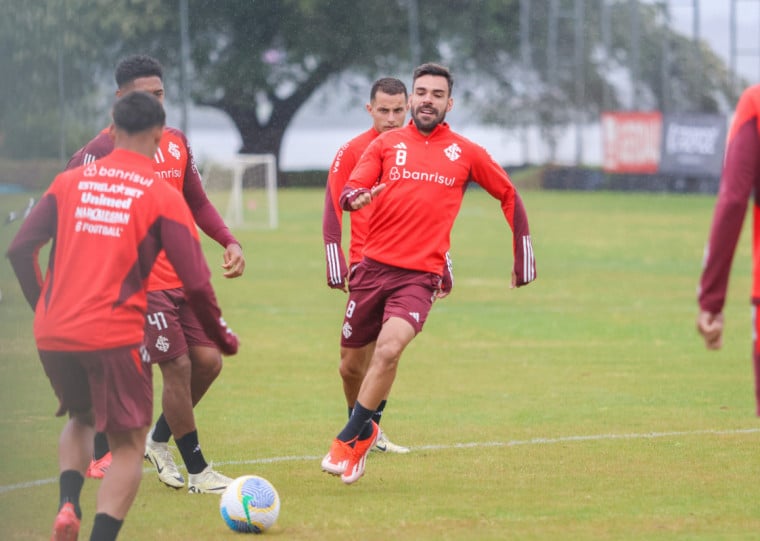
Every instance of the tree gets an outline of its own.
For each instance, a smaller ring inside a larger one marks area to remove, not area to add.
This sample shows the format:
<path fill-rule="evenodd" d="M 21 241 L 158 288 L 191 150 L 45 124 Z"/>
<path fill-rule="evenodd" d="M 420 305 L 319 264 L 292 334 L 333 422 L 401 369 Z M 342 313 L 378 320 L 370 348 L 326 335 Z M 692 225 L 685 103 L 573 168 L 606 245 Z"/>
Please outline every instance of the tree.
<path fill-rule="evenodd" d="M 367 77 L 411 72 L 408 8 L 410 0 L 365 1 L 345 0 L 188 0 L 191 50 L 191 95 L 196 102 L 226 111 L 242 136 L 242 152 L 280 154 L 284 133 L 298 111 L 317 89 L 345 73 L 358 73 Z M 104 118 L 91 112 L 107 110 L 107 104 L 94 98 L 107 80 L 107 95 L 112 96 L 112 70 L 120 55 L 141 52 L 154 55 L 164 63 L 169 97 L 177 97 L 180 54 L 178 0 L 132 0 L 122 3 L 105 0 L 44 0 L 20 3 L 0 0 L 6 17 L 0 18 L 0 48 L 12 54 L 0 56 L 0 69 L 13 76 L 0 78 L 0 132 L 14 133 L 13 139 L 0 137 L 0 155 L 52 155 L 62 125 L 69 138 L 80 137 L 79 145 L 92 135 L 81 137 L 86 118 Z M 577 110 L 594 119 L 606 92 L 613 96 L 612 107 L 619 102 L 608 68 L 611 64 L 624 72 L 630 64 L 630 0 L 608 1 L 612 22 L 611 50 L 602 50 L 598 3 L 585 0 L 582 67 L 574 69 L 571 52 L 574 45 L 573 25 L 562 21 L 556 26 L 557 66 L 550 65 L 550 29 L 547 18 L 553 0 L 531 0 L 530 66 L 522 64 L 519 38 L 520 0 L 415 0 L 418 7 L 421 58 L 447 63 L 455 74 L 457 98 L 476 105 L 482 121 L 511 126 L 538 122 L 551 140 L 554 129 L 575 119 Z M 713 111 L 733 102 L 725 66 L 706 50 L 695 56 L 692 41 L 673 34 L 666 37 L 673 50 L 667 69 L 660 69 L 664 30 L 660 4 L 635 2 L 641 21 L 641 56 L 640 87 L 646 89 L 650 107 L 663 107 L 667 96 L 682 109 Z M 577 96 L 575 84 L 581 76 L 585 86 L 583 96 Z M 58 113 L 62 100 L 66 104 L 63 122 Z M 567 9 L 572 0 L 556 0 Z"/>
<path fill-rule="evenodd" d="M 165 26 L 166 21 L 150 0 L 131 0 L 129 6 L 116 6 L 108 0 L 44 0 L 18 3 L 13 0 L 0 0 L 0 70 L 4 75 L 0 80 L 0 156 L 32 158 L 59 156 L 62 160 L 86 138 L 92 135 L 94 118 L 103 117 L 98 112 L 107 107 L 102 101 L 99 84 L 119 50 L 119 44 L 124 43 L 134 27 L 148 33 Z"/>
<path fill-rule="evenodd" d="M 396 66 L 407 53 L 406 23 L 403 8 L 396 2 L 357 2 L 351 0 L 312 1 L 282 0 L 277 2 L 200 2 L 191 9 L 192 56 L 195 73 L 193 93 L 199 103 L 221 109 L 229 115 L 242 135 L 242 153 L 279 153 L 284 133 L 294 116 L 311 95 L 330 78 L 349 69 L 379 70 L 386 66 Z"/>

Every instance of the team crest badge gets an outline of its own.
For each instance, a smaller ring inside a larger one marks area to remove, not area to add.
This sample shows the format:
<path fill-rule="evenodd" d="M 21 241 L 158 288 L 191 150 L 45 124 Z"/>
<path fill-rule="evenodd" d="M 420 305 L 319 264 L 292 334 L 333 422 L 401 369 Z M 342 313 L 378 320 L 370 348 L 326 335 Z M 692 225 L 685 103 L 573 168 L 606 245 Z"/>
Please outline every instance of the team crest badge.
<path fill-rule="evenodd" d="M 444 150 L 445 155 L 453 162 L 457 160 L 461 155 L 462 151 L 460 147 L 455 143 L 452 144 Z"/>

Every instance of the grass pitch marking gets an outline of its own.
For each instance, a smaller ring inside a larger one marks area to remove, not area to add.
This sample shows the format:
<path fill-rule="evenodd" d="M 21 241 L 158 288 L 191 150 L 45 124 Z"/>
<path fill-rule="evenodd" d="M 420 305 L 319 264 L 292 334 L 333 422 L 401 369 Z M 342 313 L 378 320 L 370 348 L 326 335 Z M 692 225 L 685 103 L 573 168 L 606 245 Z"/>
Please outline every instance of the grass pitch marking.
<path fill-rule="evenodd" d="M 709 435 L 708 436 L 753 434 L 760 433 L 760 428 L 746 428 L 744 429 L 712 429 L 692 431 L 680 431 L 616 434 L 581 435 L 550 438 L 534 438 L 523 440 L 512 440 L 504 442 L 473 442 L 435 445 L 426 445 L 410 447 L 411 451 L 437 451 L 441 450 L 498 447 L 506 447 L 532 445 L 548 445 L 572 442 L 647 439 L 660 439 L 672 437 Z M 323 457 L 319 455 L 291 455 L 247 460 L 215 462 L 214 465 L 244 465 L 267 464 L 283 462 L 317 460 Z M 58 482 L 58 477 L 39 480 L 24 482 L 10 485 L 0 486 L 0 494 L 11 492 L 22 489 L 37 487 Z M 143 474 L 154 472 L 153 467 L 143 469 Z"/>

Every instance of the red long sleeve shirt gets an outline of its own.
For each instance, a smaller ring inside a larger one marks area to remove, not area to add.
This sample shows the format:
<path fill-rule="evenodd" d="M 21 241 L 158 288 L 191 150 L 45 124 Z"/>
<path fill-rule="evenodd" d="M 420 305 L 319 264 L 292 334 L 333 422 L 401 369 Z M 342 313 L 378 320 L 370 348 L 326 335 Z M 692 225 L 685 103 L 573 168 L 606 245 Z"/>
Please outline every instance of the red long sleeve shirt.
<path fill-rule="evenodd" d="M 351 174 L 340 198 L 342 208 L 350 211 L 350 203 L 361 191 L 367 191 L 377 182 L 385 183 L 386 187 L 373 201 L 364 255 L 380 262 L 406 269 L 440 273 L 446 262 L 446 254 L 450 246 L 450 234 L 468 183 L 474 181 L 500 202 L 502 211 L 513 233 L 514 270 L 517 277 L 517 285 L 527 284 L 536 278 L 536 270 L 526 211 L 521 199 L 503 168 L 492 159 L 485 149 L 456 133 L 445 123 L 438 125 L 428 137 L 420 133 L 411 120 L 406 127 L 381 134 L 370 144 Z"/>
<path fill-rule="evenodd" d="M 157 177 L 150 159 L 140 154 L 117 148 L 103 159 L 59 174 L 23 223 L 8 251 L 8 256 L 27 300 L 35 310 L 34 331 L 38 349 L 58 351 L 94 351 L 142 343 L 146 308 L 146 283 L 151 267 L 163 248 L 179 274 L 189 302 L 212 339 L 227 353 L 235 353 L 237 341 L 220 322 L 220 312 L 210 281 L 210 271 L 205 261 L 191 215 L 180 194 Z M 43 280 L 38 258 L 39 249 L 53 238 L 46 275 Z"/>
<path fill-rule="evenodd" d="M 728 136 L 721 180 L 701 277 L 698 292 L 698 301 L 701 309 L 714 313 L 720 313 L 724 306 L 732 262 L 746 213 L 748 202 L 752 196 L 753 232 L 753 281 L 751 297 L 754 304 L 760 304 L 760 84 L 746 89 L 739 100 Z"/>
<path fill-rule="evenodd" d="M 208 236 L 226 248 L 229 244 L 238 243 L 205 193 L 190 147 L 184 134 L 175 128 L 166 127 L 154 158 L 154 169 L 158 175 L 181 193 L 197 224 Z M 67 165 L 67 169 L 91 162 L 109 154 L 113 149 L 113 141 L 109 135 L 108 129 L 104 129 L 101 133 L 74 154 Z M 148 284 L 149 291 L 171 289 L 181 287 L 181 282 L 163 252 L 156 262 Z"/>

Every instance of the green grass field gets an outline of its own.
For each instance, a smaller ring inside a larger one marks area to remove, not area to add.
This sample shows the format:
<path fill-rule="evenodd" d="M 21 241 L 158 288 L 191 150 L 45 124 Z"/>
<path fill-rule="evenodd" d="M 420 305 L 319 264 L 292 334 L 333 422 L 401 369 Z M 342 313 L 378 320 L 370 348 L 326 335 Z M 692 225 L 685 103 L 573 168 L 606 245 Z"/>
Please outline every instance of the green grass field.
<path fill-rule="evenodd" d="M 350 488 L 320 471 L 319 460 L 345 421 L 345 406 L 337 370 L 339 335 L 345 296 L 326 287 L 321 236 L 322 191 L 290 189 L 279 192 L 280 228 L 238 230 L 249 263 L 243 279 L 221 279 L 221 248 L 205 242 L 225 318 L 242 339 L 240 355 L 227 359 L 223 372 L 196 412 L 204 454 L 226 475 L 258 474 L 274 482 L 283 501 L 278 523 L 266 536 L 281 540 L 588 540 L 757 539 L 760 528 L 760 424 L 755 416 L 750 355 L 749 242 L 745 232 L 730 285 L 724 350 L 707 352 L 695 330 L 695 290 L 715 197 L 619 193 L 568 193 L 528 191 L 523 194 L 531 222 L 539 279 L 527 288 L 508 290 L 512 237 L 495 201 L 481 191 L 468 192 L 451 240 L 456 279 L 453 295 L 435 305 L 425 328 L 404 354 L 383 425 L 391 439 L 414 448 L 410 455 L 370 455 L 365 477 Z M 7 540 L 47 539 L 58 501 L 56 445 L 62 421 L 52 416 L 57 404 L 35 355 L 30 314 L 6 260 L 0 267 L 0 409 L 0 538 Z M 217 496 L 188 494 L 163 487 L 147 465 L 140 490 L 120 538 L 142 540 L 235 539 L 219 517 Z M 98 482 L 87 481 L 83 494 L 83 540 L 89 535 Z M 24 206 L 25 196 L 0 197 L 0 216 Z M 15 222 L 0 229 L 3 253 L 19 224 Z M 160 373 L 156 370 L 156 395 L 160 394 Z"/>

